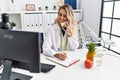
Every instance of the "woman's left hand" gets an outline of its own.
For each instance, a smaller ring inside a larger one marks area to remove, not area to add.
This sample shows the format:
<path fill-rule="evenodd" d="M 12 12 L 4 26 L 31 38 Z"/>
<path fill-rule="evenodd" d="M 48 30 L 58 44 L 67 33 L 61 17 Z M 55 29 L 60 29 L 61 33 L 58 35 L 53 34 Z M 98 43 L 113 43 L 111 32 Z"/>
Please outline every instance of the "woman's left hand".
<path fill-rule="evenodd" d="M 66 33 L 68 37 L 71 37 L 72 36 L 72 32 L 70 26 L 70 24 L 69 23 L 65 23 L 65 25 L 64 25 L 66 29 Z"/>

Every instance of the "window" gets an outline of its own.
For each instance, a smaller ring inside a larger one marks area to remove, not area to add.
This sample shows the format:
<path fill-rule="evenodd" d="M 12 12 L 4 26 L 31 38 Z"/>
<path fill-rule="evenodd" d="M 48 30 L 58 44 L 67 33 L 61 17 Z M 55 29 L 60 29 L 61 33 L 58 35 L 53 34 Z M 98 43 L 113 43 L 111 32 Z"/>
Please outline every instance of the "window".
<path fill-rule="evenodd" d="M 115 46 L 111 45 L 105 45 L 105 47 L 114 52 L 118 54 L 120 54 L 120 49 L 119 51 L 120 47 L 120 0 L 102 0 L 102 3 L 101 16 L 100 30 L 101 28 L 100 32 L 100 36 L 104 39 L 102 40 L 113 40 L 111 41 L 115 42 Z"/>

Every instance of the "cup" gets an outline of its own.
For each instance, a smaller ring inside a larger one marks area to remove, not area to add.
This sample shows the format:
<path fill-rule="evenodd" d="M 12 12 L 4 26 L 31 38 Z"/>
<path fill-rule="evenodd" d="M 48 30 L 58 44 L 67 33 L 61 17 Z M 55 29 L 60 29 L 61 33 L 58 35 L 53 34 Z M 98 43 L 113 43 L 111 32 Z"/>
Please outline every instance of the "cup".
<path fill-rule="evenodd" d="M 41 11 L 41 7 L 38 7 L 38 10 Z"/>
<path fill-rule="evenodd" d="M 88 44 L 92 41 L 92 37 L 90 36 L 86 36 L 85 40 L 86 44 Z"/>
<path fill-rule="evenodd" d="M 97 53 L 94 57 L 95 65 L 96 67 L 100 67 L 102 65 L 103 59 L 103 54 L 101 54 Z"/>
<path fill-rule="evenodd" d="M 45 10 L 48 10 L 48 6 L 45 6 Z"/>
<path fill-rule="evenodd" d="M 88 47 L 87 46 L 92 40 L 91 36 L 86 36 L 84 42 L 83 40 L 82 47 L 84 48 Z"/>

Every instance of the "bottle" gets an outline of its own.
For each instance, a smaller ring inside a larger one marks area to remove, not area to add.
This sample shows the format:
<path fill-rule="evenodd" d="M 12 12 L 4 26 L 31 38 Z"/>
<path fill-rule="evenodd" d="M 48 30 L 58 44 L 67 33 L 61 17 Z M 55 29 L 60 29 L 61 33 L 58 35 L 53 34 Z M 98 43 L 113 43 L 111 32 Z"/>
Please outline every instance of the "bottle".
<path fill-rule="evenodd" d="M 6 13 L 4 13 L 0 16 L 2 16 L 2 21 L 0 23 L 0 29 L 7 29 L 11 30 L 12 28 L 12 26 L 10 22 L 9 21 L 9 15 Z"/>

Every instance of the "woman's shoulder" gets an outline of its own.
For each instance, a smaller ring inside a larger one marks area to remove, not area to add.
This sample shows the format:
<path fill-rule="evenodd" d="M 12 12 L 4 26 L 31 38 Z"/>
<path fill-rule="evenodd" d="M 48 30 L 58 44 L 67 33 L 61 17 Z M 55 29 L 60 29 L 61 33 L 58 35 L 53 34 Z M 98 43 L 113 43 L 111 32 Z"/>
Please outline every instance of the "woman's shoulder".
<path fill-rule="evenodd" d="M 58 24 L 53 24 L 51 27 L 51 29 L 59 29 L 58 25 L 59 26 Z"/>

